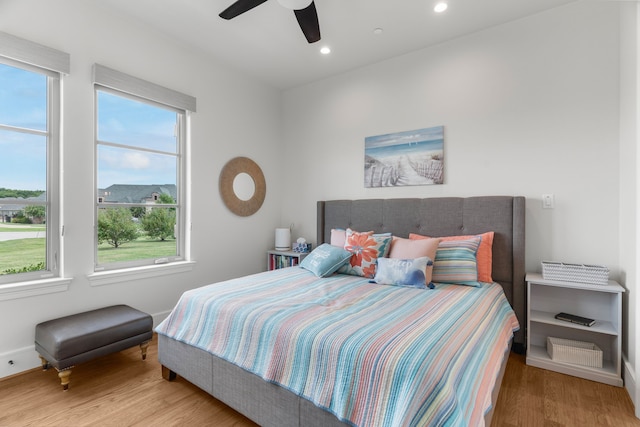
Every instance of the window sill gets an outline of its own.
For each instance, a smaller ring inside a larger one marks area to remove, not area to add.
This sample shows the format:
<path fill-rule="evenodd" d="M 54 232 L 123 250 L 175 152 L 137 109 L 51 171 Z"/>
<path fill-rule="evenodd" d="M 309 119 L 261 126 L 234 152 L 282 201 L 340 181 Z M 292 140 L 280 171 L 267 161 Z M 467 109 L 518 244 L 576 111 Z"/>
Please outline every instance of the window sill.
<path fill-rule="evenodd" d="M 133 280 L 137 280 L 187 272 L 193 270 L 196 262 L 190 261 L 184 261 L 167 264 L 139 267 L 127 269 L 116 270 L 99 272 L 91 274 L 87 276 L 91 286 L 100 286 L 120 283 Z"/>
<path fill-rule="evenodd" d="M 52 278 L 50 279 L 45 279 L 22 282 L 6 285 L 0 285 L 0 301 L 24 298 L 54 293 L 67 291 L 72 280 L 72 278 Z"/>

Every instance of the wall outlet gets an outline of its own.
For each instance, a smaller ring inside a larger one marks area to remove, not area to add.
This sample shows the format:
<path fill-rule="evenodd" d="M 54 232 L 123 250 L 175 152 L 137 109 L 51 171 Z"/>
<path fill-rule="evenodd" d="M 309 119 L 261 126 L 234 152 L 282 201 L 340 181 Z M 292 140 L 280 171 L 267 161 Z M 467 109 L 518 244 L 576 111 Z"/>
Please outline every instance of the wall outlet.
<path fill-rule="evenodd" d="M 553 194 L 543 194 L 542 197 L 542 207 L 545 209 L 552 209 L 555 207 L 555 203 L 554 196 Z"/>
<path fill-rule="evenodd" d="M 0 353 L 0 378 L 7 377 L 41 366 L 41 364 L 34 346 L 30 346 L 4 353 Z"/>

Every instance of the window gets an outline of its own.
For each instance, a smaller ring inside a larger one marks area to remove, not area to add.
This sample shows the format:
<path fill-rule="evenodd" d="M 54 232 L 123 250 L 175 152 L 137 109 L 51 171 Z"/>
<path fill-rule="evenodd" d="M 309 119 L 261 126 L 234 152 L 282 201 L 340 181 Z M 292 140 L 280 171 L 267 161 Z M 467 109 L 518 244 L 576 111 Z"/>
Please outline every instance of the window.
<path fill-rule="evenodd" d="M 94 70 L 96 113 L 96 151 L 95 262 L 95 271 L 119 269 L 185 260 L 186 214 L 186 163 L 185 159 L 186 125 L 189 111 L 195 111 L 195 100 L 187 97 L 192 103 L 189 110 L 176 101 L 171 91 L 96 64 Z"/>
<path fill-rule="evenodd" d="M 60 244 L 59 159 L 60 85 L 61 73 L 69 72 L 69 56 L 64 53 L 0 32 L 0 284 L 34 280 L 60 276 Z"/>

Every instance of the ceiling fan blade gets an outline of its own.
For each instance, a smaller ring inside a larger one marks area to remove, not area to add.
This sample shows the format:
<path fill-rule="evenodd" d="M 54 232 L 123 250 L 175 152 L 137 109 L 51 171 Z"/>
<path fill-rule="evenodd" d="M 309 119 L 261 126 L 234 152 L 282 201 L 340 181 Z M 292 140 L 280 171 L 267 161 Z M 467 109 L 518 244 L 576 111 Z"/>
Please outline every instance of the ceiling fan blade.
<path fill-rule="evenodd" d="M 313 43 L 319 41 L 321 37 L 318 18 L 316 8 L 313 0 L 308 7 L 298 10 L 294 10 L 295 15 L 302 31 L 307 39 L 308 43 Z"/>
<path fill-rule="evenodd" d="M 227 20 L 234 18 L 254 8 L 267 1 L 268 0 L 237 0 L 237 1 L 229 6 L 229 7 L 219 14 L 220 17 Z"/>

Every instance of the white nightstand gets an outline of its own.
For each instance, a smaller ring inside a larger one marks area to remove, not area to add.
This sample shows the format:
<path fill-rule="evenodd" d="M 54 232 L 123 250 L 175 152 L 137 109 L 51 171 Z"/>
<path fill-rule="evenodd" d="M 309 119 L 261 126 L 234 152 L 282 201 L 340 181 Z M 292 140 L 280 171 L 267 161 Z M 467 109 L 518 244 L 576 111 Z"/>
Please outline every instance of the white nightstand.
<path fill-rule="evenodd" d="M 268 250 L 267 253 L 267 270 L 272 270 L 287 267 L 299 265 L 302 260 L 309 254 L 305 253 L 290 251 Z"/>
<path fill-rule="evenodd" d="M 622 294 L 626 291 L 617 282 L 610 280 L 608 285 L 595 285 L 560 281 L 544 280 L 541 274 L 530 273 L 526 274 L 528 302 L 527 307 L 527 349 L 526 364 L 616 386 L 624 386 L 621 376 Z M 553 337 L 595 343 L 603 351 L 603 368 L 596 368 L 551 360 L 547 352 L 546 345 L 547 337 Z M 589 327 L 555 319 L 555 315 L 561 312 L 568 313 L 597 320 L 595 324 Z"/>

